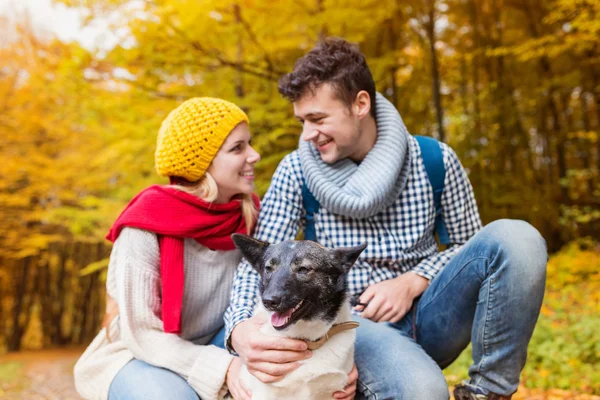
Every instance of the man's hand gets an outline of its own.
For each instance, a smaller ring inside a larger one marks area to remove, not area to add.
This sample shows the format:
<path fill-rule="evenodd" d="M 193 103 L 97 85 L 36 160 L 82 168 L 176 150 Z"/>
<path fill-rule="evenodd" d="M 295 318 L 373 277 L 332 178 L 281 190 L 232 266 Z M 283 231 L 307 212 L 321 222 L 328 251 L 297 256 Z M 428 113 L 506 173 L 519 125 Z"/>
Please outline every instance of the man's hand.
<path fill-rule="evenodd" d="M 428 286 L 429 280 L 411 272 L 403 274 L 396 278 L 380 282 L 368 287 L 359 298 L 359 302 L 367 306 L 357 305 L 354 309 L 362 311 L 361 316 L 376 322 L 396 322 L 403 318 L 405 314 L 409 311 L 415 298 L 423 293 Z"/>
<path fill-rule="evenodd" d="M 226 384 L 229 391 L 233 399 L 238 400 L 251 400 L 251 392 L 245 387 L 243 383 L 239 378 L 241 366 L 244 365 L 239 357 L 235 357 L 231 363 L 228 369 L 226 376 Z"/>
<path fill-rule="evenodd" d="M 347 400 L 351 400 L 355 397 L 357 386 L 358 372 L 356 366 L 355 364 L 348 376 L 347 384 L 342 391 L 335 392 L 333 395 L 334 400 L 335 399 Z"/>
<path fill-rule="evenodd" d="M 259 330 L 267 320 L 256 316 L 236 325 L 231 335 L 231 345 L 246 365 L 249 372 L 264 383 L 270 383 L 278 381 L 301 365 L 298 361 L 305 360 L 311 356 L 312 352 L 307 349 L 307 344 L 301 340 L 263 335 Z"/>

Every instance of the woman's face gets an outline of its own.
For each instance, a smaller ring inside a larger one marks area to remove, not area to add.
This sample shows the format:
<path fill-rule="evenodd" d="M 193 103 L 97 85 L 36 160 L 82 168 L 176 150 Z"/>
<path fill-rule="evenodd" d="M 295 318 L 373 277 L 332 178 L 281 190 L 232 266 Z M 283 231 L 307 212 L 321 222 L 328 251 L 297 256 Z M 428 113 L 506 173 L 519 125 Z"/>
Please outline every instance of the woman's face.
<path fill-rule="evenodd" d="M 218 197 L 215 202 L 222 203 L 227 203 L 235 196 L 241 194 L 249 194 L 253 192 L 254 188 L 254 164 L 260 160 L 260 155 L 251 147 L 251 135 L 248 126 L 244 121 L 235 127 L 229 134 L 216 155 L 208 169 L 208 171 L 215 180 L 218 187 Z"/>

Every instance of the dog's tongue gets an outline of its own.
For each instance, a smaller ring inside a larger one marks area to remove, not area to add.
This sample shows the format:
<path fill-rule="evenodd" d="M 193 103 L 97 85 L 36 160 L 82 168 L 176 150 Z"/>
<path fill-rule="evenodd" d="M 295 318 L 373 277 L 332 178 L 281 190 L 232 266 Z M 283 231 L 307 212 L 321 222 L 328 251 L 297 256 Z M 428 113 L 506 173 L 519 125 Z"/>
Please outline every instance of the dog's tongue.
<path fill-rule="evenodd" d="M 293 309 L 290 309 L 283 313 L 275 312 L 274 312 L 271 317 L 271 322 L 272 326 L 277 327 L 283 326 L 291 316 L 293 312 Z"/>

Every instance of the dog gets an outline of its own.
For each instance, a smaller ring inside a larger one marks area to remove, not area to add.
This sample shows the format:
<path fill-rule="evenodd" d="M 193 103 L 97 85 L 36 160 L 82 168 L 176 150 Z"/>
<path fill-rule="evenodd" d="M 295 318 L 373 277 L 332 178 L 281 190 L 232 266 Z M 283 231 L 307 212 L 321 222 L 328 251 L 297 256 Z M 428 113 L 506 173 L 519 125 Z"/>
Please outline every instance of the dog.
<path fill-rule="evenodd" d="M 328 249 L 312 241 L 285 241 L 274 245 L 240 234 L 233 234 L 232 238 L 236 246 L 260 276 L 259 292 L 261 299 L 254 313 L 268 315 L 270 322 L 263 325 L 261 332 L 267 335 L 294 338 L 304 340 L 313 352 L 312 357 L 304 361 L 301 366 L 277 382 L 266 384 L 250 374 L 244 365 L 240 378 L 251 392 L 253 400 L 331 399 L 334 392 L 343 389 L 354 363 L 354 346 L 357 323 L 352 321 L 350 304 L 346 291 L 346 275 L 361 253 L 366 248 L 366 244 L 348 248 Z"/>

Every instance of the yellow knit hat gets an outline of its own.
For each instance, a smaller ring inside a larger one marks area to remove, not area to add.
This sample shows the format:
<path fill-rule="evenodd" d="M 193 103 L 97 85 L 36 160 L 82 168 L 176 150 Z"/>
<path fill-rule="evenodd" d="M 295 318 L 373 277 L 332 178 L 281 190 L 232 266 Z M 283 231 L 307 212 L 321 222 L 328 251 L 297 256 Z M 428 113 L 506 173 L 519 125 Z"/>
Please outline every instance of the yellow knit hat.
<path fill-rule="evenodd" d="M 168 177 L 175 176 L 184 178 L 192 183 L 203 177 L 210 164 L 228 135 L 239 123 L 244 122 L 249 123 L 247 115 L 237 105 L 221 99 L 202 97 L 189 99 L 170 112 L 163 122 L 159 131 L 155 156 L 155 166 L 159 175 Z"/>

